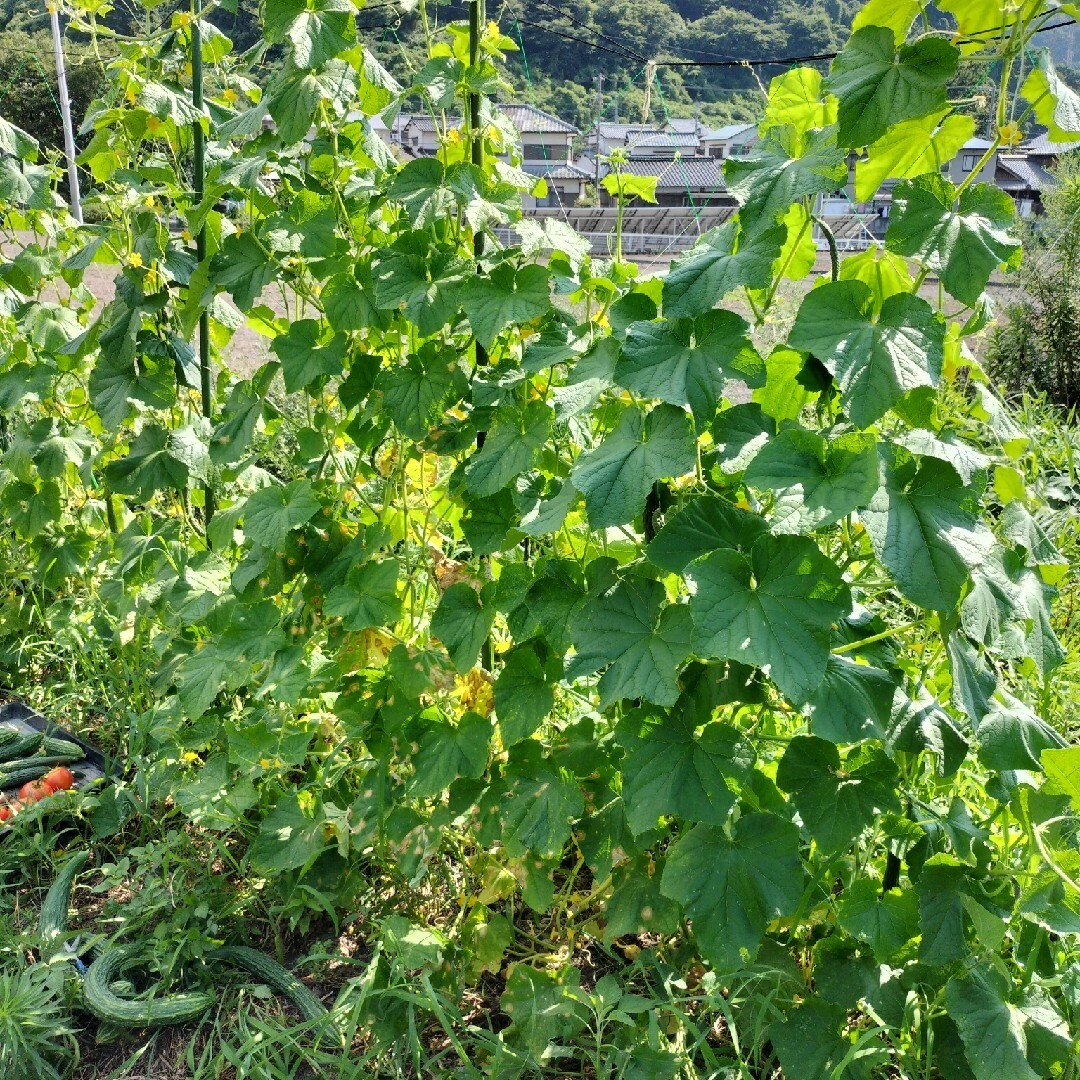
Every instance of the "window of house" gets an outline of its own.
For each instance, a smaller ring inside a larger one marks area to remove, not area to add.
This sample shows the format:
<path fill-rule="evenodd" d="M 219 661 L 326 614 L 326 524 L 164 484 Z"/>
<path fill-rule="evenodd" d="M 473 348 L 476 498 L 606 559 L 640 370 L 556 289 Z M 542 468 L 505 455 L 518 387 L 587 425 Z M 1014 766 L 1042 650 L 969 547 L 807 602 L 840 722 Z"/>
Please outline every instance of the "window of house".
<path fill-rule="evenodd" d="M 709 152 L 711 157 L 716 158 L 723 158 L 723 146 L 714 146 L 716 147 L 711 147 Z"/>
<path fill-rule="evenodd" d="M 972 153 L 964 153 L 962 160 L 962 168 L 964 172 L 969 172 L 973 170 L 976 164 L 979 159 L 979 155 Z"/>
<path fill-rule="evenodd" d="M 566 145 L 532 142 L 523 142 L 523 156 L 525 160 L 560 161 L 566 160 L 568 155 L 568 149 Z"/>

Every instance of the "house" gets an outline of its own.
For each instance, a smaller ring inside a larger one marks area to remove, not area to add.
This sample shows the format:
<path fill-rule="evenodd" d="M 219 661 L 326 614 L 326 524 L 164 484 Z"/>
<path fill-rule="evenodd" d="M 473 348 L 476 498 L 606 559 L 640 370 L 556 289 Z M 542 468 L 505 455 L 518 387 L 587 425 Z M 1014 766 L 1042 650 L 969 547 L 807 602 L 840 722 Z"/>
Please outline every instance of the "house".
<path fill-rule="evenodd" d="M 1001 154 L 997 156 L 994 184 L 1009 195 L 1014 201 L 1018 215 L 1023 219 L 1042 213 L 1042 193 L 1054 183 L 1052 177 L 1037 160 L 1024 154 Z"/>
<path fill-rule="evenodd" d="M 728 193 L 723 179 L 722 164 L 718 159 L 706 156 L 676 157 L 666 159 L 632 158 L 620 167 L 623 172 L 635 176 L 657 176 L 656 197 L 657 205 L 665 207 L 688 207 L 696 210 L 706 207 L 733 207 L 737 205 L 735 199 Z M 610 205 L 616 201 L 601 188 L 601 205 Z"/>
<path fill-rule="evenodd" d="M 445 117 L 445 127 L 426 114 L 417 114 L 410 117 L 405 124 L 399 127 L 400 144 L 414 156 L 434 156 L 441 147 L 443 132 L 462 128 L 464 122 L 461 117 L 449 116 Z"/>
<path fill-rule="evenodd" d="M 625 123 L 605 122 L 601 121 L 586 132 L 582 139 L 583 151 L 593 156 L 607 156 L 612 150 L 625 148 L 645 135 L 651 135 L 660 133 L 660 128 L 648 125 Z"/>
<path fill-rule="evenodd" d="M 593 177 L 592 169 L 582 168 L 574 162 L 573 143 L 580 133 L 575 126 L 530 104 L 500 103 L 496 107 L 517 132 L 521 143 L 521 169 L 534 175 L 544 177 L 547 184 L 547 195 L 539 198 L 531 195 L 523 196 L 522 205 L 525 210 L 540 207 L 574 206 L 584 192 L 585 186 Z"/>
<path fill-rule="evenodd" d="M 968 181 L 972 172 L 983 158 L 986 153 L 994 144 L 988 140 L 980 137 L 973 137 L 963 144 L 958 154 L 953 158 L 948 167 L 950 180 L 957 185 Z M 983 166 L 974 181 L 978 183 L 993 183 L 997 164 L 996 152 Z"/>
<path fill-rule="evenodd" d="M 720 159 L 743 156 L 749 153 L 758 140 L 757 127 L 756 123 L 735 123 L 701 133 L 699 142 L 702 154 Z"/>

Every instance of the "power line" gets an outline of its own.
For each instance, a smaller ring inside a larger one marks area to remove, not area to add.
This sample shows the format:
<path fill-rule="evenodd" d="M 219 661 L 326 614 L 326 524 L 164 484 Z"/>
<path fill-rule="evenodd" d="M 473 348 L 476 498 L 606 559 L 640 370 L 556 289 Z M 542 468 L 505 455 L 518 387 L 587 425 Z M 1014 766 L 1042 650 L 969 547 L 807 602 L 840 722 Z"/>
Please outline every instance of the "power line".
<path fill-rule="evenodd" d="M 561 15 L 575 25 L 593 34 L 599 39 L 607 42 L 621 51 L 629 58 L 642 63 L 646 63 L 646 58 L 642 56 L 625 44 L 598 30 L 593 29 L 576 17 L 548 0 L 536 0 L 540 5 Z"/>
<path fill-rule="evenodd" d="M 835 60 L 840 54 L 839 50 L 816 54 L 766 58 L 734 58 L 722 60 L 656 60 L 654 67 L 749 68 L 819 63 Z M 559 37 L 620 58 L 642 59 L 616 41 L 619 51 L 541 23 L 517 16 L 519 22 Z M 1000 33 L 1000 27 L 973 32 L 966 37 L 957 39 L 957 44 L 978 44 L 985 35 Z M 1034 33 L 1039 34 L 1078 24 L 1076 18 L 1068 18 L 1059 22 L 1038 28 Z M 558 11 L 553 5 L 544 3 Z"/>

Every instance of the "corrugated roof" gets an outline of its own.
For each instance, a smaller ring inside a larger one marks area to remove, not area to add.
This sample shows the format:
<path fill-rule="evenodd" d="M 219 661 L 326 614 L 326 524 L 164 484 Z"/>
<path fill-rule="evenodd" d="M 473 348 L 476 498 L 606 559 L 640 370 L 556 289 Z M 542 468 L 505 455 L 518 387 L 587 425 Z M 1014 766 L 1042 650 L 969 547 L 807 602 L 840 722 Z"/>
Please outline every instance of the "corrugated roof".
<path fill-rule="evenodd" d="M 1056 156 L 1074 149 L 1080 145 L 1080 140 L 1057 142 L 1050 140 L 1046 132 L 1022 145 L 1021 149 L 1031 155 L 1040 156 Z"/>
<path fill-rule="evenodd" d="M 594 174 L 571 164 L 563 164 L 550 167 L 543 175 L 548 179 L 559 180 L 573 179 L 586 180 L 590 180 L 594 178 Z"/>
<path fill-rule="evenodd" d="M 696 135 L 699 131 L 701 126 L 699 121 L 695 118 L 669 118 L 666 126 L 672 130 L 680 133 Z"/>
<path fill-rule="evenodd" d="M 756 125 L 748 123 L 733 124 L 725 125 L 713 130 L 703 132 L 701 136 L 702 141 L 725 141 L 752 128 L 756 129 Z"/>
<path fill-rule="evenodd" d="M 622 166 L 623 171 L 636 176 L 657 176 L 657 190 L 684 190 L 688 187 L 696 189 L 714 190 L 718 193 L 726 191 L 722 174 L 722 162 L 718 158 L 703 157 L 678 157 L 668 160 L 641 158 L 632 158 Z"/>
<path fill-rule="evenodd" d="M 553 115 L 528 104 L 500 103 L 496 107 L 507 116 L 520 133 L 560 133 L 578 135 L 579 129 Z"/>

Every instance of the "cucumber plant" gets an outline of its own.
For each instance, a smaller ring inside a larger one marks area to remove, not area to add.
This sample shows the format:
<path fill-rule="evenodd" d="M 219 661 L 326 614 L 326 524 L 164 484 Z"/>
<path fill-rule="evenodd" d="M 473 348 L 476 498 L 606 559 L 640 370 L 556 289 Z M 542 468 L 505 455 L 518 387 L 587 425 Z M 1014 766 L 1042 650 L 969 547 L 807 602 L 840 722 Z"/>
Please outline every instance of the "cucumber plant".
<path fill-rule="evenodd" d="M 787 1076 L 869 1075 L 892 1065 L 988 1080 L 1076 1073 L 1070 1029 L 1080 1005 L 1077 750 L 1042 715 L 1062 653 L 1049 606 L 1068 569 L 1044 530 L 1021 462 L 1026 443 L 968 346 L 991 320 L 990 275 L 1020 261 L 1012 203 L 979 175 L 1033 121 L 1059 139 L 1080 137 L 1080 98 L 1059 77 L 1037 33 L 1075 3 L 940 0 L 954 29 L 933 30 L 919 0 L 869 0 L 828 73 L 796 67 L 771 82 L 755 151 L 724 166 L 739 212 L 655 277 L 620 259 L 598 259 L 565 222 L 522 218 L 521 193 L 542 194 L 542 182 L 522 170 L 514 129 L 495 103 L 509 39 L 488 25 L 473 56 L 464 24 L 430 31 L 430 60 L 398 81 L 358 38 L 352 1 L 265 2 L 265 49 L 233 58 L 227 38 L 204 23 L 200 48 L 214 91 L 196 108 L 189 89 L 193 13 L 179 12 L 145 40 L 123 41 L 101 26 L 96 2 L 73 0 L 74 25 L 114 51 L 109 89 L 84 123 L 99 222 L 77 228 L 60 206 L 54 163 L 36 164 L 32 139 L 0 121 L 0 202 L 16 254 L 0 267 L 0 403 L 5 425 L 0 500 L 10 523 L 4 558 L 19 571 L 0 617 L 6 637 L 83 591 L 89 625 L 128 664 L 150 652 L 153 695 L 138 726 L 154 759 L 147 788 L 202 827 L 243 839 L 245 873 L 278 883 L 294 921 L 349 902 L 358 868 L 373 860 L 418 884 L 449 834 L 501 865 L 526 906 L 542 914 L 576 881 L 595 904 L 587 932 L 613 940 L 649 935 L 687 966 L 700 960 L 720 977 L 795 964 L 799 989 L 777 1005 L 766 1034 Z M 842 258 L 810 288 L 816 199 L 852 183 L 859 198 L 894 183 L 885 243 Z M 959 184 L 941 173 L 976 128 L 948 92 L 960 61 L 981 65 L 998 86 L 990 147 Z M 221 369 L 205 416 L 192 336 L 204 312 L 218 360 L 241 325 L 267 338 L 271 358 L 252 373 Z M 372 123 L 419 99 L 442 134 L 437 154 L 399 163 Z M 189 173 L 194 125 L 207 134 L 208 184 L 196 201 Z M 505 1007 L 526 1000 L 555 977 L 520 969 L 507 985 Z M 559 1031 L 520 1020 L 506 1032 L 539 1056 Z M 83 275 L 116 266 L 115 296 L 97 311 Z M 281 65 L 264 87 L 254 65 L 268 49 Z M 489 895 L 468 926 L 498 918 Z"/>

